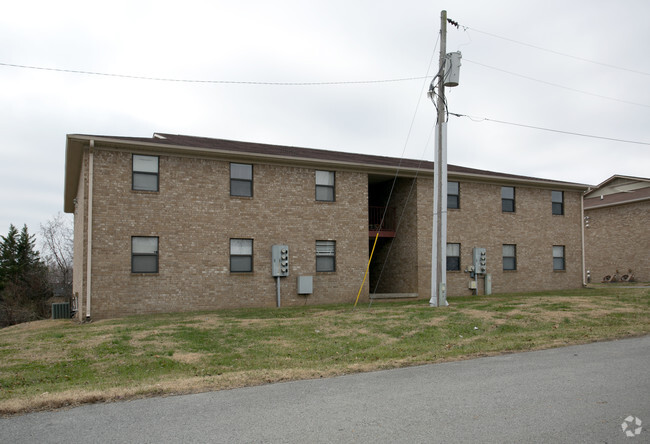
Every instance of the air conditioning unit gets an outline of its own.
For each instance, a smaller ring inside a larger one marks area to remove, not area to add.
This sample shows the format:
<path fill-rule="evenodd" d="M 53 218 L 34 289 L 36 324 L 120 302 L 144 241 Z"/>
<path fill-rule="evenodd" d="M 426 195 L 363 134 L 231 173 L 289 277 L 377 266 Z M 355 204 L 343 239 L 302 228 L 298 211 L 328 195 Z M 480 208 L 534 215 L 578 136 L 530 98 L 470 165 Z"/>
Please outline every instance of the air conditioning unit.
<path fill-rule="evenodd" d="M 71 317 L 70 312 L 70 302 L 65 302 L 63 303 L 53 303 L 51 309 L 52 307 L 52 319 L 68 319 Z"/>

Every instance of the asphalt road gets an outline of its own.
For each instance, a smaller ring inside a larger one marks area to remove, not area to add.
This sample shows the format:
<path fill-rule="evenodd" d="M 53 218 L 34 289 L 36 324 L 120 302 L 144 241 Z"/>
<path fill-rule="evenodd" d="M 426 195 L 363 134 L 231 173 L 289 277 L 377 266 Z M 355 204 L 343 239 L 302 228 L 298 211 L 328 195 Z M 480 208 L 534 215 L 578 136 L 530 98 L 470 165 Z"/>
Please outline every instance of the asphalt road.
<path fill-rule="evenodd" d="M 650 437 L 650 336 L 494 357 L 345 376 L 328 379 L 300 381 L 218 392 L 85 406 L 63 411 L 39 413 L 0 419 L 0 441 L 4 443 L 104 443 L 204 443 L 443 443 L 456 442 L 505 443 L 617 443 L 649 443 Z M 640 434 L 627 438 L 621 425 L 630 414 L 643 422 Z"/>

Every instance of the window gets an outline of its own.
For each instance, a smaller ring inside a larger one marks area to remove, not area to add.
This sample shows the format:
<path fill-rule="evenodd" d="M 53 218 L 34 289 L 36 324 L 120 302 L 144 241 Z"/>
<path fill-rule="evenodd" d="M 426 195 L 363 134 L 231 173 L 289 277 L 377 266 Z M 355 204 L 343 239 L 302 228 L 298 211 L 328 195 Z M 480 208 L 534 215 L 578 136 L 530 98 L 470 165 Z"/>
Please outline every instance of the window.
<path fill-rule="evenodd" d="M 446 271 L 460 271 L 460 243 L 447 243 L 446 248 Z"/>
<path fill-rule="evenodd" d="M 565 270 L 565 246 L 553 246 L 553 270 Z"/>
<path fill-rule="evenodd" d="M 335 261 L 336 241 L 316 241 L 316 272 L 335 272 Z"/>
<path fill-rule="evenodd" d="M 253 239 L 230 239 L 230 271 L 238 273 L 243 272 L 253 272 Z"/>
<path fill-rule="evenodd" d="M 515 212 L 515 187 L 505 187 L 501 187 L 502 208 L 502 212 Z"/>
<path fill-rule="evenodd" d="M 552 203 L 552 215 L 564 215 L 564 206 L 563 191 L 551 191 Z"/>
<path fill-rule="evenodd" d="M 459 209 L 459 182 L 448 182 L 447 193 L 447 209 Z"/>
<path fill-rule="evenodd" d="M 335 173 L 330 171 L 316 171 L 315 175 L 316 183 L 316 201 L 335 201 Z"/>
<path fill-rule="evenodd" d="M 517 270 L 516 251 L 516 245 L 512 244 L 504 244 L 502 247 L 502 252 L 503 270 Z"/>
<path fill-rule="evenodd" d="M 135 236 L 131 238 L 132 243 L 131 273 L 158 273 L 158 237 L 145 237 Z"/>
<path fill-rule="evenodd" d="M 156 156 L 134 155 L 132 157 L 132 189 L 140 191 L 159 191 L 159 158 Z"/>
<path fill-rule="evenodd" d="M 253 167 L 249 164 L 230 163 L 230 196 L 237 196 L 252 197 L 253 193 Z"/>

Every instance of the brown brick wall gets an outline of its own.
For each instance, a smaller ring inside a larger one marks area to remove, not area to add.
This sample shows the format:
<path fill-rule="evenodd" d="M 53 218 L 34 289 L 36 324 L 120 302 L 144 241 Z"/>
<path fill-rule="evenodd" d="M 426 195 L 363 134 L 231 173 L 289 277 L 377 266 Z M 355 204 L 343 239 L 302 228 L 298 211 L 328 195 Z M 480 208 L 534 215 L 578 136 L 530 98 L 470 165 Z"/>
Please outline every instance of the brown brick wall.
<path fill-rule="evenodd" d="M 417 273 L 418 279 L 417 284 L 418 294 L 420 298 L 427 299 L 431 298 L 431 264 L 432 242 L 433 199 L 433 179 L 418 178 L 416 189 L 417 203 Z"/>
<path fill-rule="evenodd" d="M 485 247 L 487 251 L 487 268 L 492 277 L 492 293 L 500 293 L 575 288 L 582 286 L 581 211 L 581 193 L 565 191 L 565 214 L 561 216 L 551 215 L 551 189 L 515 186 L 515 213 L 503 213 L 501 209 L 501 184 L 492 184 L 460 181 L 460 209 L 448 209 L 448 224 L 447 243 L 461 243 L 461 271 L 451 271 L 447 273 L 447 292 L 448 296 L 471 295 L 472 291 L 467 288 L 471 277 L 462 271 L 472 264 L 472 247 Z M 432 208 L 432 180 L 420 179 L 418 188 L 419 202 L 418 212 L 419 254 L 419 291 L 430 297 L 431 232 Z M 515 244 L 517 249 L 517 271 L 503 271 L 502 244 Z M 565 245 L 566 271 L 553 271 L 552 245 Z M 479 293 L 483 293 L 484 281 L 479 277 Z"/>
<path fill-rule="evenodd" d="M 225 160 L 160 154 L 159 192 L 131 191 L 131 152 L 97 147 L 94 154 L 92 279 L 92 319 L 130 314 L 276 305 L 275 279 L 271 275 L 270 251 L 273 244 L 290 245 L 290 276 L 281 280 L 282 305 L 352 302 L 356 297 L 367 265 L 370 243 L 368 235 L 368 173 L 336 169 L 336 202 L 315 202 L 315 168 L 253 163 L 253 198 L 230 197 L 229 162 Z M 565 191 L 565 216 L 551 215 L 551 189 L 516 185 L 516 213 L 501 212 L 501 184 L 461 181 L 460 210 L 448 210 L 448 243 L 461 243 L 461 271 L 471 264 L 472 246 L 486 247 L 493 293 L 579 288 L 582 280 L 580 192 Z M 363 287 L 362 300 L 367 300 L 370 287 L 374 291 L 380 269 L 384 268 L 377 292 L 418 293 L 422 299 L 430 298 L 432 195 L 433 181 L 420 175 L 411 191 L 412 179 L 398 179 L 391 204 L 402 221 L 395 241 L 383 240 L 371 267 L 370 276 Z M 85 317 L 86 228 L 88 211 L 88 156 L 85 152 L 75 214 L 75 268 L 74 291 L 79 294 L 81 316 Z M 159 272 L 155 274 L 131 274 L 131 236 L 159 236 Z M 253 239 L 253 273 L 230 273 L 229 240 L 233 238 Z M 315 273 L 315 240 L 336 240 L 336 272 Z M 449 296 L 473 294 L 468 288 L 469 274 L 462 271 L 447 273 Z M 502 271 L 502 244 L 517 244 L 517 271 Z M 298 275 L 314 275 L 314 295 L 297 296 L 296 279 Z M 552 245 L 566 246 L 566 271 L 553 272 Z M 479 279 L 479 290 L 483 293 L 483 279 Z M 390 241 L 393 245 L 387 257 Z"/>
<path fill-rule="evenodd" d="M 131 191 L 131 153 L 96 149 L 95 155 L 94 196 L 93 213 L 92 318 L 103 318 L 135 313 L 165 312 L 252 306 L 274 306 L 276 302 L 275 280 L 271 275 L 270 249 L 272 244 L 287 243 L 290 249 L 290 276 L 281 280 L 282 305 L 352 301 L 356 297 L 368 258 L 367 209 L 367 177 L 363 174 L 336 170 L 336 202 L 315 202 L 315 169 L 253 164 L 254 189 L 252 198 L 230 197 L 229 161 L 160 155 L 159 193 Z M 152 275 L 131 273 L 131 236 L 159 236 L 159 273 Z M 229 242 L 230 238 L 253 238 L 253 273 L 229 273 Z M 336 271 L 332 273 L 315 273 L 315 240 L 336 240 Z M 314 295 L 297 296 L 296 279 L 298 275 L 314 275 Z M 362 294 L 367 299 L 367 283 Z"/>
<path fill-rule="evenodd" d="M 589 227 L 585 229 L 585 239 L 586 269 L 591 272 L 592 282 L 601 282 L 604 276 L 613 274 L 618 270 L 621 275 L 627 274 L 629 269 L 633 271 L 636 281 L 650 282 L 650 231 L 648 224 L 650 213 L 650 201 L 646 201 L 586 210 L 584 215 L 589 216 Z"/>

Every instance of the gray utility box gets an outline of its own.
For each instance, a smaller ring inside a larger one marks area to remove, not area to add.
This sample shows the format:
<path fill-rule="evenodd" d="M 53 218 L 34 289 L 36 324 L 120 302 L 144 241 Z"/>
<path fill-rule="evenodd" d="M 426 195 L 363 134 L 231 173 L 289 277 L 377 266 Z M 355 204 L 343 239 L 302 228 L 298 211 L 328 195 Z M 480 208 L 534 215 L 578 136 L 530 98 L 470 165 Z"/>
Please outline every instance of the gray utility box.
<path fill-rule="evenodd" d="M 300 295 L 304 295 L 313 294 L 313 276 L 297 276 L 297 293 Z"/>

